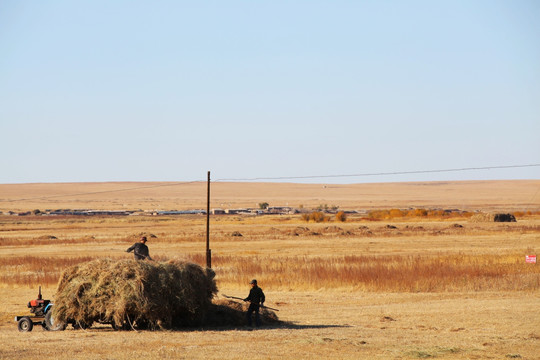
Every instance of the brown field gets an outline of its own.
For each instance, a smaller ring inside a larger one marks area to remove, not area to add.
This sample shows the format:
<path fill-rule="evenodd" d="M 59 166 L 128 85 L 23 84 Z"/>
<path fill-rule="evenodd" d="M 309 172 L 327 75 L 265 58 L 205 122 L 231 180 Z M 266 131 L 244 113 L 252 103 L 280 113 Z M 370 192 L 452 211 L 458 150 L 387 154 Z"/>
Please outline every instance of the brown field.
<path fill-rule="evenodd" d="M 540 359 L 540 266 L 525 263 L 525 255 L 538 253 L 540 246 L 540 181 L 503 181 L 328 185 L 216 183 L 212 185 L 212 208 L 254 207 L 265 201 L 274 206 L 303 206 L 306 210 L 325 204 L 343 209 L 371 210 L 378 209 L 436 208 L 520 213 L 515 223 L 475 222 L 468 216 L 429 217 L 400 217 L 373 221 L 362 215 L 349 215 L 344 223 L 329 215 L 328 222 L 305 222 L 300 215 L 237 216 L 229 215 L 211 216 L 212 266 L 217 275 L 219 295 L 247 296 L 249 279 L 256 277 L 267 296 L 267 306 L 279 308 L 280 326 L 264 326 L 256 331 L 246 328 L 200 328 L 181 331 L 114 331 L 108 326 L 49 333 L 37 327 L 31 333 L 18 333 L 13 316 L 27 314 L 26 302 L 36 297 L 38 285 L 42 285 L 45 298 L 53 297 L 60 273 L 68 266 L 97 258 L 129 258 L 125 251 L 142 233 L 152 236 L 147 244 L 154 259 L 182 258 L 205 265 L 205 219 L 204 215 L 99 217 L 0 216 L 0 358 L 87 359 L 169 358 L 182 359 L 304 358 L 327 359 L 503 359 L 507 358 Z M 20 211 L 68 208 L 160 210 L 206 208 L 206 184 L 98 183 L 94 184 L 40 184 L 0 185 L 0 211 Z"/>
<path fill-rule="evenodd" d="M 339 206 L 344 209 L 425 208 L 458 208 L 464 210 L 491 210 L 518 211 L 540 208 L 540 180 L 523 180 L 515 181 L 410 182 L 406 183 L 356 184 L 341 185 L 329 184 L 251 183 L 214 182 L 211 186 L 212 208 L 257 207 L 257 203 L 266 202 L 273 206 L 287 206 L 311 208 L 324 204 Z M 114 182 L 116 183 L 0 184 L 0 211 L 18 211 L 68 208 L 73 209 L 90 208 L 95 209 L 122 210 L 131 209 L 160 210 L 206 209 L 206 182 L 165 183 Z"/>

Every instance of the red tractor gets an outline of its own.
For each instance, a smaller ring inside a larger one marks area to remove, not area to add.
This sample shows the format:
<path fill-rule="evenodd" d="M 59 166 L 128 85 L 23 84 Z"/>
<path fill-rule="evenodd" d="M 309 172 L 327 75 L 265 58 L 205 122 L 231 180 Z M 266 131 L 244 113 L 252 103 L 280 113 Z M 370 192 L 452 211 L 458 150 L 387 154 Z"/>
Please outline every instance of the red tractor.
<path fill-rule="evenodd" d="M 41 285 L 39 288 L 38 298 L 29 302 L 27 306 L 30 310 L 33 316 L 16 316 L 15 320 L 18 324 L 18 330 L 22 332 L 27 332 L 32 331 L 34 325 L 42 325 L 43 329 L 53 331 L 65 330 L 66 324 L 58 322 L 52 317 L 52 307 L 53 305 L 50 300 L 43 300 L 41 292 Z"/>

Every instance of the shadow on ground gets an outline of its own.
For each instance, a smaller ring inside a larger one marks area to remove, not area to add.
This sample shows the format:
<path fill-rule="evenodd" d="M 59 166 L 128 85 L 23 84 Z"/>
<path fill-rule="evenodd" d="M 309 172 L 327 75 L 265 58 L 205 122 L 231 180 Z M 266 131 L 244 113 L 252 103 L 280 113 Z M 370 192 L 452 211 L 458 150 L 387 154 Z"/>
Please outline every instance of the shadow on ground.
<path fill-rule="evenodd" d="M 214 302 L 209 310 L 204 324 L 196 329 L 192 330 L 225 331 L 229 331 L 233 330 L 240 331 L 265 330 L 274 330 L 278 329 L 297 330 L 335 328 L 342 328 L 351 327 L 348 325 L 310 324 L 300 324 L 279 320 L 276 312 L 265 308 L 260 309 L 261 327 L 253 327 L 247 326 L 247 320 L 246 315 L 248 307 L 248 303 L 241 303 L 229 300 L 219 300 L 218 302 Z M 180 328 L 175 330 L 185 331 L 191 329 Z"/>
<path fill-rule="evenodd" d="M 352 327 L 349 325 L 343 325 L 321 324 L 299 324 L 288 322 L 284 322 L 280 321 L 272 324 L 265 324 L 263 323 L 260 327 L 256 327 L 244 325 L 226 326 L 228 325 L 216 326 L 205 326 L 200 328 L 194 329 L 185 328 L 181 329 L 174 329 L 177 331 L 188 331 L 192 330 L 197 331 L 251 331 L 278 330 L 302 330 L 317 329 L 340 328 L 345 328 Z"/>
<path fill-rule="evenodd" d="M 195 325 L 187 322 L 185 326 L 177 326 L 167 329 L 170 331 L 232 331 L 275 330 L 300 330 L 315 329 L 338 328 L 347 328 L 351 325 L 312 324 L 301 324 L 279 320 L 276 312 L 265 308 L 260 308 L 261 327 L 247 326 L 247 304 L 226 300 L 217 303 L 213 303 L 208 310 L 204 319 L 201 323 Z M 120 328 L 116 327 L 116 330 L 159 330 L 159 328 L 151 329 L 147 327 L 143 328 L 136 326 L 127 326 Z M 102 330 L 111 329 L 107 323 L 102 323 L 93 329 Z"/>

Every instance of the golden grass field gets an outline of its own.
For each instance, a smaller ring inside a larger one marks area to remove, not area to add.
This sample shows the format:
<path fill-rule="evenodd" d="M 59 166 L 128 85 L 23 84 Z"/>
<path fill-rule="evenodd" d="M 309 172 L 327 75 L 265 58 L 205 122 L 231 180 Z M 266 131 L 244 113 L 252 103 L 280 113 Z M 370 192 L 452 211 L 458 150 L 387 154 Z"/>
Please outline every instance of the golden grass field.
<path fill-rule="evenodd" d="M 303 206 L 305 210 L 324 204 L 342 209 L 455 208 L 471 211 L 520 212 L 516 223 L 473 222 L 470 217 L 417 218 L 409 217 L 370 221 L 363 215 L 349 215 L 346 221 L 305 222 L 300 215 L 251 216 L 223 215 L 211 217 L 212 266 L 216 273 L 220 299 L 224 294 L 245 297 L 249 291 L 248 280 L 256 277 L 267 296 L 267 306 L 279 308 L 278 316 L 285 324 L 253 330 L 244 327 L 189 329 L 185 331 L 114 331 L 108 326 L 49 333 L 37 327 L 31 333 L 19 333 L 12 317 L 29 313 L 25 303 L 37 296 L 37 287 L 42 284 L 44 297 L 52 299 L 60 273 L 67 267 L 80 262 L 104 257 L 121 259 L 133 256 L 124 252 L 142 233 L 151 236 L 148 243 L 151 255 L 158 260 L 181 258 L 204 264 L 206 217 L 198 215 L 101 217 L 0 216 L 0 358 L 85 359 L 171 358 L 178 359 L 307 359 L 424 359 L 540 359 L 540 266 L 525 263 L 525 254 L 537 254 L 540 247 L 540 181 L 496 181 L 334 185 L 212 183 L 212 208 L 254 207 L 264 201 L 273 206 Z M 206 183 L 173 184 L 157 183 L 91 183 L 85 184 L 38 184 L 0 185 L 0 212 L 69 208 L 164 210 L 206 208 Z"/>

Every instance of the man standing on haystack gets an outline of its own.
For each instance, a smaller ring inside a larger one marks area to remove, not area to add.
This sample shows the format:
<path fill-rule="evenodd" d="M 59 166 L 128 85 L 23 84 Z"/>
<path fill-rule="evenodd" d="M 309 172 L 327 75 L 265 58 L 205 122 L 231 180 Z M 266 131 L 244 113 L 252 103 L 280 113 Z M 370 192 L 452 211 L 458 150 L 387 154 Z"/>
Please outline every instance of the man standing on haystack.
<path fill-rule="evenodd" d="M 244 301 L 251 301 L 247 313 L 247 318 L 248 326 L 252 326 L 252 315 L 255 311 L 255 322 L 257 327 L 259 327 L 261 323 L 260 320 L 259 308 L 264 304 L 265 300 L 265 296 L 261 288 L 257 284 L 257 280 L 253 279 L 250 283 L 252 287 L 248 296 Z"/>
<path fill-rule="evenodd" d="M 146 244 L 147 240 L 146 236 L 142 236 L 139 242 L 134 244 L 129 248 L 126 250 L 128 253 L 132 251 L 134 252 L 134 256 L 136 260 L 146 260 L 144 259 L 154 260 L 150 257 L 149 253 L 149 250 Z"/>

